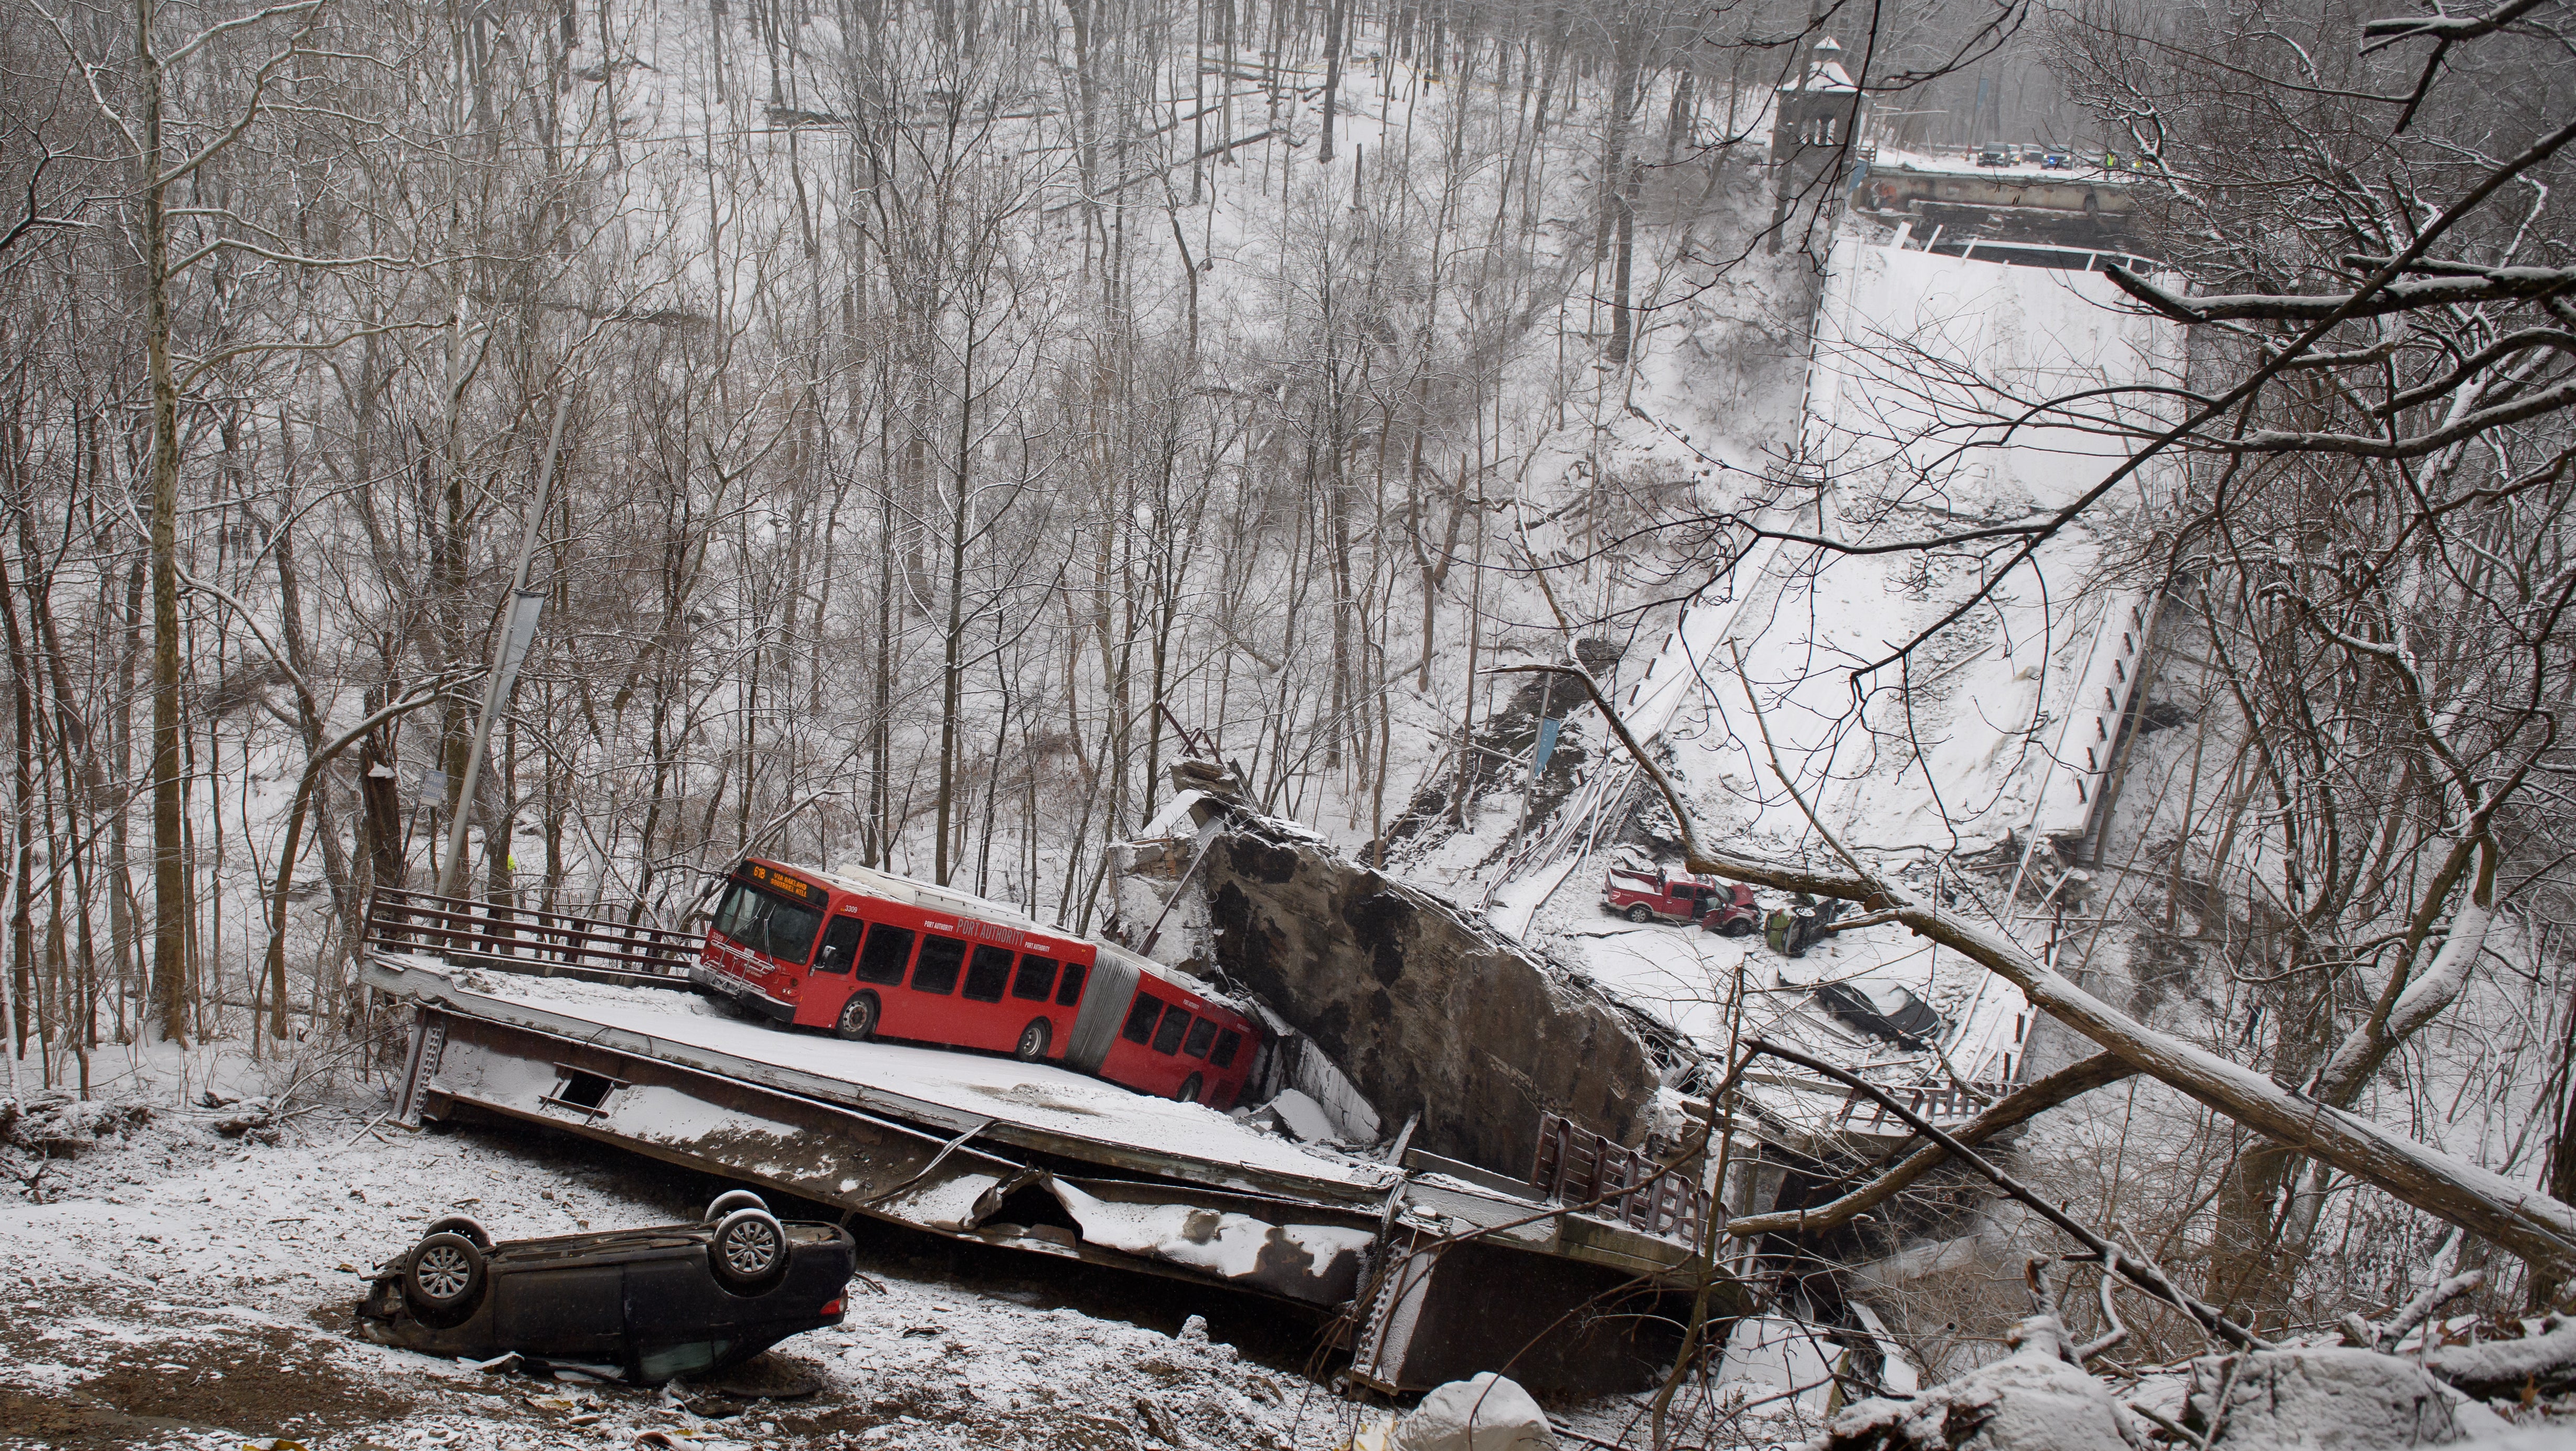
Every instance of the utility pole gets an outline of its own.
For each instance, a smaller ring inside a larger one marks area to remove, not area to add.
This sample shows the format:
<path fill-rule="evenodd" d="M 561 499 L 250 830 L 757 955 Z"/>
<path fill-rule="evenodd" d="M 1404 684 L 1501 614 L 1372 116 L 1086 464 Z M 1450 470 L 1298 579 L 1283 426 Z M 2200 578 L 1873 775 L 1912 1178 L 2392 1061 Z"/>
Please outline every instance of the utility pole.
<path fill-rule="evenodd" d="M 544 595 L 528 589 L 533 554 L 548 504 L 570 395 L 570 379 L 566 376 L 559 385 L 545 453 L 534 498 L 528 510 L 512 581 L 512 592 L 457 799 L 445 855 L 441 862 L 435 892 L 442 897 L 454 897 L 464 858 L 466 838 L 481 771 L 495 720 L 507 702 L 539 621 Z"/>

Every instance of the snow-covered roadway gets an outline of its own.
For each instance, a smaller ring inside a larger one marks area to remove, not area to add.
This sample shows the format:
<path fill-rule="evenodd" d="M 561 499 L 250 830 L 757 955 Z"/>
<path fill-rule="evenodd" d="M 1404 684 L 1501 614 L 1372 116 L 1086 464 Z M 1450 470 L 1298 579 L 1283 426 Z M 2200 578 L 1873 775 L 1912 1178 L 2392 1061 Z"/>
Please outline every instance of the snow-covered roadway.
<path fill-rule="evenodd" d="M 1799 469 L 1816 487 L 1803 507 L 1759 515 L 1764 528 L 1802 537 L 1759 541 L 1728 576 L 1686 606 L 1654 658 L 1621 678 L 1616 695 L 1634 730 L 1671 748 L 1673 772 L 1708 839 L 1779 856 L 1826 851 L 1821 832 L 1895 870 L 2083 829 L 2102 790 L 2113 738 L 2146 641 L 2143 601 L 2105 581 L 2106 567 L 2156 491 L 2153 472 L 2118 489 L 2042 545 L 1955 623 L 1940 622 L 1991 578 L 2020 540 L 1934 552 L 1854 553 L 1804 540 L 1868 546 L 2045 519 L 2093 488 L 2127 456 L 2122 429 L 2155 419 L 2152 390 L 2179 370 L 2178 330 L 2129 309 L 2103 274 L 1958 258 L 1846 234 L 1836 242 L 1819 311 Z M 1741 949 L 1693 931 L 1609 927 L 1597 915 L 1598 825 L 1585 814 L 1615 806 L 1633 769 L 1613 755 L 1550 827 L 1556 839 L 1491 894 L 1493 920 L 1529 941 L 1553 940 L 1600 978 L 1715 1047 L 1723 1041 L 1716 1004 Z M 1788 1011 L 1748 1011 L 1739 1031 L 1806 1016 L 1803 988 L 1820 978 L 1909 988 L 1957 1020 L 1945 1047 L 1960 1076 L 1989 1081 L 2015 1072 L 2028 1010 L 2014 991 L 1889 926 L 1836 936 L 1796 965 L 1753 950 L 1753 993 Z M 2039 399 L 2098 392 L 2073 409 L 2036 410 Z M 1934 632 L 1902 661 L 1894 655 L 1927 629 Z"/>

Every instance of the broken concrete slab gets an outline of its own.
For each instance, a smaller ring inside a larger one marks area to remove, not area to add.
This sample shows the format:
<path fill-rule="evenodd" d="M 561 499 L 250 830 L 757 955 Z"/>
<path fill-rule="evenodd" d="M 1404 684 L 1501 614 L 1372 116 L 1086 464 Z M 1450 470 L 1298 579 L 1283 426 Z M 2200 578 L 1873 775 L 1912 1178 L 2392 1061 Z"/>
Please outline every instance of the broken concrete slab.
<path fill-rule="evenodd" d="M 1294 1088 L 1282 1091 L 1254 1112 L 1250 1121 L 1257 1123 L 1269 1122 L 1300 1142 L 1313 1143 L 1334 1138 L 1337 1126 L 1314 1098 Z"/>
<path fill-rule="evenodd" d="M 1207 893 L 1216 967 L 1316 1040 L 1391 1121 L 1420 1114 L 1414 1143 L 1440 1154 L 1515 1176 L 1530 1172 L 1541 1114 L 1552 1112 L 1621 1143 L 1636 1144 L 1660 1080 L 1660 1065 L 1618 1007 L 1595 988 L 1557 972 L 1453 903 L 1369 869 L 1298 828 L 1237 811 L 1226 820 L 1189 889 Z"/>

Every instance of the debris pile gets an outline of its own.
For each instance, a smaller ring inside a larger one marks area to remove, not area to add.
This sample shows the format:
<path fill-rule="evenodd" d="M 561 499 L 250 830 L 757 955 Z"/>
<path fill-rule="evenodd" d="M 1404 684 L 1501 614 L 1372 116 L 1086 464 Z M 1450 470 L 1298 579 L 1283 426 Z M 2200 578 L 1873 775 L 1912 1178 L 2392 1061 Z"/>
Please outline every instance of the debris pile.
<path fill-rule="evenodd" d="M 2129 1451 L 2161 1441 L 2213 1451 L 2386 1451 L 2447 1445 L 2566 1447 L 2576 1438 L 2532 1392 L 2545 1377 L 2566 1375 L 2576 1356 L 2555 1316 L 2535 1334 L 2470 1346 L 2441 1346 L 2397 1354 L 2365 1346 L 2291 1343 L 2199 1357 L 2180 1370 L 2126 1378 L 2120 1391 L 2077 1363 L 2092 1350 L 2075 1347 L 2058 1317 L 2041 1312 L 2022 1321 L 2008 1337 L 2012 1353 L 1919 1394 L 1862 1400 L 1830 1420 L 1814 1451 Z M 2507 1383 L 2501 1374 L 2513 1365 L 2527 1367 L 2520 1382 Z"/>
<path fill-rule="evenodd" d="M 0 1099 L 0 1145 L 46 1158 L 70 1158 L 108 1138 L 122 1139 L 150 1122 L 155 1112 L 149 1104 L 131 1100 L 80 1099 L 60 1091 L 33 1094 L 23 1100 Z"/>
<path fill-rule="evenodd" d="M 1937 1451 L 1958 1448 L 1992 1451 L 2113 1451 L 2136 1445 L 2137 1434 L 2102 1382 L 2076 1365 L 2064 1325 L 2054 1316 L 2034 1314 L 2007 1335 L 2013 1352 L 1969 1373 L 1905 1399 L 1886 1397 L 1864 1400 L 1830 1421 L 1818 1451 Z"/>

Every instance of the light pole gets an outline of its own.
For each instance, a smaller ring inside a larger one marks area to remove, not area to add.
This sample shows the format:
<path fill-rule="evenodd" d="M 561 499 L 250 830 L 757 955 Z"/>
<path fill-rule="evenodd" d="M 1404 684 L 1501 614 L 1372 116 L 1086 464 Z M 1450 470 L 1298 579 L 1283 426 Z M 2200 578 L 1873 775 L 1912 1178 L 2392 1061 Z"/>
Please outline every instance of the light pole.
<path fill-rule="evenodd" d="M 546 450 L 535 495 L 528 512 L 512 580 L 512 592 L 463 777 L 459 785 L 445 856 L 441 863 L 435 892 L 442 897 L 453 897 L 463 865 L 467 832 L 480 773 L 496 716 L 506 704 L 534 634 L 545 596 L 527 588 L 535 548 L 550 495 L 570 396 L 569 376 L 559 385 Z"/>

